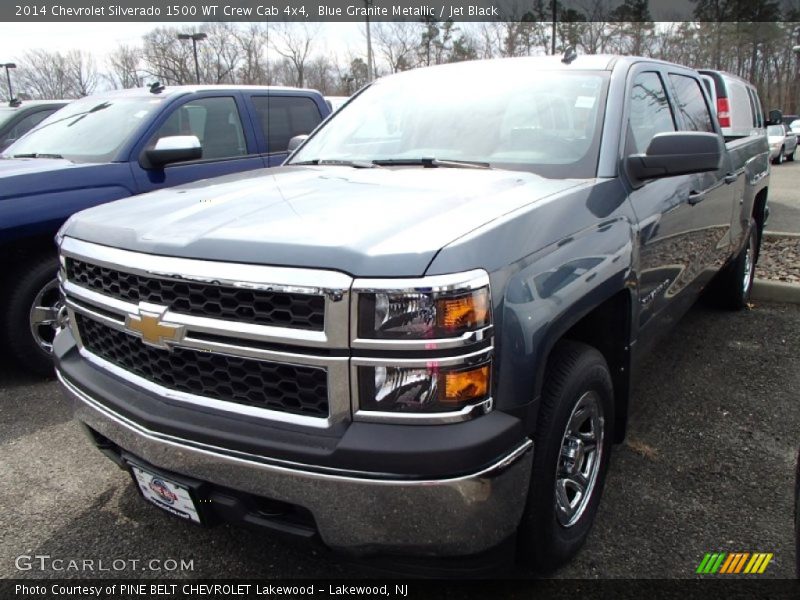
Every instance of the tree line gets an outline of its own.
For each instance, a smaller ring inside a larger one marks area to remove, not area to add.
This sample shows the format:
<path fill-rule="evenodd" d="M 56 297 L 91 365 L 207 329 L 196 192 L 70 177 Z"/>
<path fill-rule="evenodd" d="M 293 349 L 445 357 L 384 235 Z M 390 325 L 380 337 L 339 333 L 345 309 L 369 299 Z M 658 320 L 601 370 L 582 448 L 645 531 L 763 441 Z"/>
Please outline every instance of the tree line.
<path fill-rule="evenodd" d="M 558 54 L 571 45 L 584 54 L 627 54 L 647 56 L 698 68 L 723 69 L 752 81 L 758 88 L 766 109 L 777 108 L 796 114 L 800 111 L 800 54 L 792 49 L 800 44 L 800 13 L 782 11 L 777 0 L 748 4 L 718 0 L 695 0 L 695 14 L 700 20 L 692 22 L 657 23 L 650 20 L 647 0 L 627 0 L 613 10 L 605 10 L 608 0 L 583 0 L 585 10 L 563 10 L 555 27 L 555 47 Z M 350 95 L 368 82 L 366 40 L 356 40 L 361 51 L 337 56 L 328 52 L 325 33 L 320 23 L 213 23 L 198 24 L 197 30 L 206 33 L 208 38 L 198 43 L 198 65 L 202 84 L 284 85 L 315 88 L 327 95 Z M 19 96 L 33 98 L 77 98 L 101 89 L 140 87 L 159 80 L 164 85 L 193 84 L 196 77 L 192 44 L 178 39 L 178 28 L 160 26 L 144 35 L 139 45 L 120 45 L 102 62 L 83 50 L 49 51 L 34 48 L 14 57 L 18 67 L 13 73 L 15 90 Z M 553 47 L 553 24 L 546 20 L 551 1 L 538 0 L 514 22 L 456 23 L 451 21 L 383 22 L 370 24 L 375 76 L 426 66 L 464 60 L 549 54 Z M 727 4 L 745 7 L 746 15 L 721 10 Z M 9 97 L 4 80 L 0 85 L 0 96 Z M 732 20 L 749 15 L 753 20 Z"/>

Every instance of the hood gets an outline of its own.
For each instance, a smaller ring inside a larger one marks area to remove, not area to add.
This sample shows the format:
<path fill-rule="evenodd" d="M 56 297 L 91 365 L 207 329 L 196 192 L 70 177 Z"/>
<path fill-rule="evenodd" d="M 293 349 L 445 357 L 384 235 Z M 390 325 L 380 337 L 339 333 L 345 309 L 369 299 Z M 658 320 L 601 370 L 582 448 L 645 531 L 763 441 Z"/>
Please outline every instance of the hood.
<path fill-rule="evenodd" d="M 59 170 L 79 166 L 74 163 L 65 159 L 50 159 L 42 158 L 34 159 L 32 158 L 28 159 L 20 158 L 16 159 L 10 158 L 2 158 L 0 161 L 0 177 L 11 177 L 23 174 L 28 174 Z"/>
<path fill-rule="evenodd" d="M 27 195 L 63 189 L 65 181 L 62 177 L 66 173 L 68 177 L 74 174 L 82 173 L 88 168 L 94 167 L 97 165 L 85 163 L 74 163 L 65 159 L 10 159 L 0 158 L 0 199 L 20 195 Z"/>
<path fill-rule="evenodd" d="M 441 248 L 469 232 L 520 207 L 586 182 L 573 180 L 547 180 L 533 174 L 498 170 L 438 168 L 383 168 L 359 169 L 326 165 L 322 167 L 281 167 L 211 179 L 103 205 L 78 214 L 65 227 L 62 234 L 97 243 L 152 254 L 235 262 L 334 269 L 356 276 L 420 276 Z"/>

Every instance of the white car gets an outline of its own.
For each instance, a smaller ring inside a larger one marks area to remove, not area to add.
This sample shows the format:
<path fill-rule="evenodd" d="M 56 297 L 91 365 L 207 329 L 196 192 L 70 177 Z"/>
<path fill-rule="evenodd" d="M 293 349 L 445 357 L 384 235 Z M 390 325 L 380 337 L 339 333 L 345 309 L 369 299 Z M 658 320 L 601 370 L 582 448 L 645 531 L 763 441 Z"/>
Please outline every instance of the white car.
<path fill-rule="evenodd" d="M 781 164 L 785 160 L 793 161 L 798 142 L 795 134 L 784 124 L 778 125 L 768 125 L 767 130 L 768 139 L 770 150 L 770 160 L 775 164 Z"/>
<path fill-rule="evenodd" d="M 800 134 L 800 119 L 799 119 L 792 121 L 789 126 L 792 132 L 796 134 Z"/>

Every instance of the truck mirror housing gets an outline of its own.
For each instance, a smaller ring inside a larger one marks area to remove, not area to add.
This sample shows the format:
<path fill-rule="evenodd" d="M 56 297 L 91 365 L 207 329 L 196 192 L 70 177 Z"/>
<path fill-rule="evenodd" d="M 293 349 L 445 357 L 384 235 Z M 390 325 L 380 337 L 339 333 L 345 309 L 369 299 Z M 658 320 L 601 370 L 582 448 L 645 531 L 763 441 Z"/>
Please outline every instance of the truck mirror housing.
<path fill-rule="evenodd" d="M 722 158 L 721 138 L 716 133 L 694 132 L 669 132 L 657 134 L 652 138 L 645 154 L 636 154 L 628 156 L 626 163 L 629 174 L 637 181 L 688 174 L 715 171 L 719 169 Z"/>
<path fill-rule="evenodd" d="M 774 109 L 769 112 L 768 118 L 767 125 L 780 125 L 783 121 L 783 115 L 781 111 L 777 109 Z"/>
<path fill-rule="evenodd" d="M 193 135 L 186 135 L 182 136 L 171 136 L 163 137 L 158 140 L 153 148 L 145 150 L 144 155 L 147 164 L 142 164 L 147 168 L 158 168 L 170 163 L 192 160 L 196 160 L 202 158 L 202 147 L 198 138 Z"/>
<path fill-rule="evenodd" d="M 302 144 L 309 136 L 305 134 L 301 134 L 303 135 L 298 135 L 293 137 L 289 140 L 287 148 L 289 152 L 292 152 Z"/>

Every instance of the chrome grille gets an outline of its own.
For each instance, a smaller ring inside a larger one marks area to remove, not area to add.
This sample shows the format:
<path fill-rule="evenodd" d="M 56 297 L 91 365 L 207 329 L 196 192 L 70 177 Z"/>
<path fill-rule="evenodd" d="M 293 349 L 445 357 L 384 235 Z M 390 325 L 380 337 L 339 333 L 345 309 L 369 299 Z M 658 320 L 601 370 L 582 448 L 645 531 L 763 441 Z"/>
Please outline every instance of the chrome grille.
<path fill-rule="evenodd" d="M 102 359 L 166 388 L 198 396 L 266 409 L 307 416 L 325 418 L 329 413 L 326 370 L 322 368 L 284 364 L 229 355 L 204 352 L 178 347 L 170 351 L 147 346 L 134 336 L 107 326 L 83 315 L 75 315 L 76 325 L 85 348 Z"/>
<path fill-rule="evenodd" d="M 66 261 L 66 271 L 68 280 L 89 289 L 124 301 L 136 303 L 141 301 L 162 305 L 173 311 L 189 315 L 249 323 L 315 331 L 323 331 L 325 323 L 325 296 L 239 288 L 203 283 L 144 276 L 107 267 L 68 257 Z"/>

